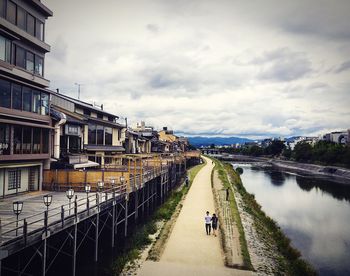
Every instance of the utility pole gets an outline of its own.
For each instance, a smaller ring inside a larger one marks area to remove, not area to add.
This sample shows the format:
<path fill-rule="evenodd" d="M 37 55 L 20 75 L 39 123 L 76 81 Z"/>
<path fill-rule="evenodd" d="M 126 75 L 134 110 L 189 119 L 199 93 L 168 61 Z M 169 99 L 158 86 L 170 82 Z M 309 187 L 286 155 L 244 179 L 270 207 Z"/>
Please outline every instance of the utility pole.
<path fill-rule="evenodd" d="M 82 84 L 78 83 L 76 83 L 74 84 L 78 86 L 78 98 L 80 101 L 80 88 Z"/>

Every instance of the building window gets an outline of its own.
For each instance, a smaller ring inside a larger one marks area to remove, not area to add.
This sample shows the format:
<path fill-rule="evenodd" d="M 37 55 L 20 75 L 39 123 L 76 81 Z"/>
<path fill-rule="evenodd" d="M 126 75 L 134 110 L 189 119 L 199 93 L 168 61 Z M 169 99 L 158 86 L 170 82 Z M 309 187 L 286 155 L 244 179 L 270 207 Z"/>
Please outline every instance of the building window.
<path fill-rule="evenodd" d="M 40 92 L 38 91 L 32 91 L 32 112 L 40 114 L 40 105 L 41 101 L 40 96 Z"/>
<path fill-rule="evenodd" d="M 5 0 L 0 0 L 0 15 L 1 17 L 5 17 Z"/>
<path fill-rule="evenodd" d="M 0 37 L 0 58 L 1 60 L 6 62 L 11 63 L 11 41 L 1 36 Z"/>
<path fill-rule="evenodd" d="M 49 130 L 47 129 L 42 129 L 42 153 L 49 153 Z"/>
<path fill-rule="evenodd" d="M 88 143 L 91 144 L 96 144 L 96 125 L 90 124 L 88 126 Z"/>
<path fill-rule="evenodd" d="M 22 110 L 22 86 L 16 84 L 12 84 L 12 107 L 13 109 Z"/>
<path fill-rule="evenodd" d="M 27 32 L 33 36 L 35 36 L 35 19 L 32 15 L 28 14 L 27 15 Z"/>
<path fill-rule="evenodd" d="M 0 79 L 0 107 L 11 108 L 11 89 L 10 82 L 3 80 Z"/>
<path fill-rule="evenodd" d="M 44 41 L 44 22 L 43 24 L 40 20 L 36 19 L 36 38 L 37 38 L 42 41 Z"/>
<path fill-rule="evenodd" d="M 32 74 L 34 71 L 34 54 L 28 51 L 26 53 L 26 70 L 30 71 Z"/>
<path fill-rule="evenodd" d="M 29 154 L 31 153 L 32 141 L 32 128 L 28 127 L 23 127 L 23 136 L 22 153 L 25 154 Z"/>
<path fill-rule="evenodd" d="M 9 1 L 7 3 L 7 16 L 6 16 L 8 21 L 11 22 L 11 23 L 16 25 L 16 12 L 17 6 L 13 2 Z"/>
<path fill-rule="evenodd" d="M 17 26 L 23 30 L 26 30 L 26 14 L 25 10 L 21 9 L 23 8 L 17 7 Z"/>
<path fill-rule="evenodd" d="M 104 130 L 103 126 L 97 125 L 96 131 L 97 133 L 97 141 L 96 141 L 98 145 L 103 145 L 104 143 Z"/>
<path fill-rule="evenodd" d="M 27 68 L 25 67 L 26 61 L 26 54 L 24 49 L 16 45 L 16 60 L 15 65 L 18 66 L 22 68 Z"/>
<path fill-rule="evenodd" d="M 13 127 L 14 133 L 14 137 L 13 141 L 14 149 L 13 147 L 14 154 L 21 154 L 22 152 L 22 127 L 20 126 L 15 126 Z"/>
<path fill-rule="evenodd" d="M 104 128 L 105 132 L 105 145 L 112 145 L 112 128 L 110 127 L 106 127 Z"/>
<path fill-rule="evenodd" d="M 43 76 L 43 58 L 39 56 L 36 55 L 35 58 L 35 74 L 37 74 L 41 76 Z"/>
<path fill-rule="evenodd" d="M 97 113 L 97 118 L 102 119 L 103 119 L 103 114 L 99 113 Z"/>
<path fill-rule="evenodd" d="M 23 110 L 26 111 L 31 112 L 32 102 L 32 92 L 31 94 L 32 90 L 27 87 L 23 87 Z"/>
<path fill-rule="evenodd" d="M 41 151 L 41 129 L 37 128 L 33 128 L 33 154 L 39 154 Z"/>
<path fill-rule="evenodd" d="M 87 109 L 84 109 L 84 115 L 92 116 L 91 115 L 91 111 Z"/>
<path fill-rule="evenodd" d="M 8 173 L 8 190 L 19 189 L 21 188 L 21 170 L 9 170 Z"/>
<path fill-rule="evenodd" d="M 9 125 L 4 124 L 0 124 L 0 155 L 10 155 L 10 138 L 9 140 L 10 134 L 10 129 Z"/>
<path fill-rule="evenodd" d="M 40 114 L 45 115 L 49 115 L 49 95 L 45 93 L 41 93 L 41 97 L 42 113 Z"/>

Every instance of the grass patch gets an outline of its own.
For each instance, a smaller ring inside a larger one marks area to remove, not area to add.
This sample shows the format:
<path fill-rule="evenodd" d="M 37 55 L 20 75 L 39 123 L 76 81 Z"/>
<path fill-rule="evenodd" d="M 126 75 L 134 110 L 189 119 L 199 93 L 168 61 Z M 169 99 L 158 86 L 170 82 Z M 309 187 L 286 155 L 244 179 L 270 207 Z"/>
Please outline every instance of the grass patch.
<path fill-rule="evenodd" d="M 253 270 L 253 267 L 251 263 L 250 256 L 248 250 L 247 244 L 243 227 L 239 213 L 237 205 L 233 192 L 232 188 L 225 169 L 222 163 L 216 159 L 211 159 L 214 161 L 215 165 L 211 175 L 212 184 L 213 186 L 214 181 L 213 176 L 214 178 L 214 170 L 218 170 L 218 175 L 224 187 L 224 189 L 230 188 L 231 192 L 229 194 L 229 198 L 231 213 L 233 218 L 236 223 L 239 234 L 239 239 L 241 247 L 241 251 L 243 262 L 244 268 L 248 269 L 249 270 Z"/>
<path fill-rule="evenodd" d="M 283 232 L 276 222 L 262 211 L 261 206 L 256 201 L 254 195 L 247 192 L 243 185 L 240 177 L 237 172 L 235 172 L 231 164 L 225 163 L 224 165 L 220 162 L 216 160 L 218 164 L 219 174 L 225 181 L 228 181 L 227 175 L 230 177 L 231 181 L 243 199 L 245 211 L 252 215 L 257 230 L 259 234 L 271 240 L 275 243 L 279 253 L 283 256 L 284 260 L 279 260 L 280 269 L 285 273 L 282 274 L 293 275 L 315 275 L 317 274 L 313 267 L 309 263 L 302 259 L 299 251 L 292 246 L 290 240 Z"/>

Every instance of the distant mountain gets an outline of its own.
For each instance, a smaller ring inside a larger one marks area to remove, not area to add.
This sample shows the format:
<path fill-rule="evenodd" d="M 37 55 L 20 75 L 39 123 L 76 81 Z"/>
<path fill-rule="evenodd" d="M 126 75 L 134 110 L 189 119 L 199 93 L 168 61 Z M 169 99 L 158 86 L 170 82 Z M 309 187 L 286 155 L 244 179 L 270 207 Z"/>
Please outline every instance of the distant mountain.
<path fill-rule="evenodd" d="M 202 137 L 198 136 L 200 137 L 190 137 L 188 138 L 191 145 L 198 147 L 203 146 L 210 146 L 211 144 L 220 145 L 225 145 L 238 144 L 236 143 L 242 144 L 246 142 L 250 142 L 254 141 L 246 138 L 234 137 Z"/>

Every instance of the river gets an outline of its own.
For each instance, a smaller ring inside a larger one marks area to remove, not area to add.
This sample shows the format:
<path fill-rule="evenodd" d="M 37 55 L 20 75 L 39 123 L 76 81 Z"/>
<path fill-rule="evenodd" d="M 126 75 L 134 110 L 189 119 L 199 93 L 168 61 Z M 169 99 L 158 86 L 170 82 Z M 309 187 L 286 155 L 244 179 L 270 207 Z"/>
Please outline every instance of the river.
<path fill-rule="evenodd" d="M 263 168 L 248 164 L 236 164 L 235 162 L 234 167 L 240 166 L 245 170 L 241 176 L 243 184 L 248 192 L 254 194 L 257 201 L 265 212 L 277 222 L 287 236 L 291 239 L 293 246 L 299 249 L 305 259 L 312 263 L 320 275 L 350 275 L 350 185 L 343 185 L 330 181 L 288 173 L 271 168 Z"/>

